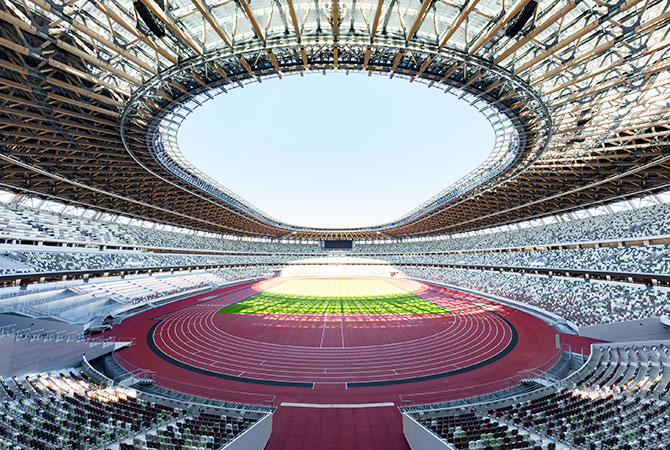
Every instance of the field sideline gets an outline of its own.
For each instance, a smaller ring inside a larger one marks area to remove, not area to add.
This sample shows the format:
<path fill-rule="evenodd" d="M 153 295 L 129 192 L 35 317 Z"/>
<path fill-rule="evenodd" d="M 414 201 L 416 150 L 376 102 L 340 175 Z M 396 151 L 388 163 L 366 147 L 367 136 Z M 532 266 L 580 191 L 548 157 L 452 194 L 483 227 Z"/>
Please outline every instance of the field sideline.
<path fill-rule="evenodd" d="M 226 314 L 298 314 L 333 313 L 369 314 L 449 314 L 448 310 L 438 305 L 399 288 L 383 280 L 357 279 L 301 279 L 299 280 L 288 280 L 278 285 L 222 309 L 217 313 Z"/>

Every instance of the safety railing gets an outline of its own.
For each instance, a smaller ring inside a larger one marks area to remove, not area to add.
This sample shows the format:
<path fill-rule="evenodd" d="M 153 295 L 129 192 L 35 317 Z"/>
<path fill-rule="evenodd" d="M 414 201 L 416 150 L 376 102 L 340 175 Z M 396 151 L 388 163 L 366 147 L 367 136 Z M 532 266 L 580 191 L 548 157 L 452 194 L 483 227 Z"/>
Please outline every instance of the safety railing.
<path fill-rule="evenodd" d="M 535 367 L 522 370 L 511 376 L 485 383 L 435 391 L 403 394 L 399 395 L 399 402 L 401 407 L 409 407 L 447 402 L 461 401 L 464 403 L 473 403 L 477 402 L 477 398 L 489 394 L 496 397 L 504 398 L 508 396 L 512 396 L 521 384 L 526 381 L 531 381 L 539 377 L 543 377 L 551 368 L 559 362 L 563 353 L 563 349 L 557 349 L 553 354 L 542 363 Z"/>
<path fill-rule="evenodd" d="M 182 379 L 178 379 L 163 375 L 156 371 L 149 368 L 140 367 L 124 358 L 116 351 L 113 356 L 117 363 L 130 374 L 136 378 L 148 381 L 152 381 L 155 385 L 177 392 L 201 398 L 228 402 L 246 405 L 254 405 L 272 408 L 276 408 L 276 396 L 269 394 L 263 394 L 231 390 L 200 384 L 186 382 Z"/>

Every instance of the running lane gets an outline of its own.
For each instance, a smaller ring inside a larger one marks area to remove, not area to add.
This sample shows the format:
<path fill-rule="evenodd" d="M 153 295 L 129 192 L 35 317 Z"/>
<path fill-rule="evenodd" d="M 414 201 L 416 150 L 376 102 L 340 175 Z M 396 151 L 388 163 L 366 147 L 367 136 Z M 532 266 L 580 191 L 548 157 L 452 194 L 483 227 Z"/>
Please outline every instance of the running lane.
<path fill-rule="evenodd" d="M 191 393 L 239 401 L 244 397 L 251 403 L 257 396 L 275 395 L 283 401 L 306 402 L 399 402 L 400 395 L 411 399 L 411 394 L 431 392 L 437 401 L 501 388 L 518 382 L 514 379 L 520 371 L 546 364 L 554 355 L 555 330 L 540 320 L 521 311 L 467 294 L 421 283 L 404 280 L 388 281 L 447 309 L 453 314 L 216 314 L 221 308 L 281 283 L 280 278 L 210 292 L 141 313 L 126 320 L 110 332 L 120 338 L 136 338 L 136 345 L 117 353 L 117 360 L 128 368 L 140 367 L 154 371 L 159 384 Z"/>
<path fill-rule="evenodd" d="M 184 309 L 163 317 L 154 329 L 152 337 L 158 350 L 171 358 L 191 367 L 233 376 L 272 381 L 307 383 L 353 383 L 403 380 L 467 368 L 493 358 L 515 344 L 513 328 L 490 307 L 486 308 L 461 299 L 452 299 L 446 305 L 453 314 L 394 314 L 296 314 L 285 317 L 281 314 L 217 314 L 224 304 L 215 300 Z"/>

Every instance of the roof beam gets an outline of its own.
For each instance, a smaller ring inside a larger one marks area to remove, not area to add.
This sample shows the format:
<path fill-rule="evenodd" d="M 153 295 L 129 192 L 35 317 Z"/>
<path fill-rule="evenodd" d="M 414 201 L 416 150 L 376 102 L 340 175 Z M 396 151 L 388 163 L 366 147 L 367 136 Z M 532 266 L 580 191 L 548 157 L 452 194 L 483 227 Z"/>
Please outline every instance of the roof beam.
<path fill-rule="evenodd" d="M 137 57 L 114 43 L 105 37 L 92 30 L 83 23 L 73 18 L 69 23 L 72 27 L 90 38 L 94 44 L 98 42 L 104 45 L 118 55 L 123 57 L 132 62 L 139 67 L 150 73 L 157 74 L 157 69 L 153 66 Z M 34 35 L 37 33 L 36 28 L 27 24 L 21 20 L 3 11 L 0 11 L 0 18 L 9 22 Z M 42 3 L 35 3 L 43 7 L 47 7 Z M 58 14 L 58 17 L 63 17 L 63 14 Z M 38 0 L 32 0 L 34 3 Z"/>
<path fill-rule="evenodd" d="M 34 35 L 37 31 L 37 29 L 23 20 L 11 14 L 4 11 L 0 10 L 0 19 L 1 19 L 21 29 L 22 30 Z"/>
<path fill-rule="evenodd" d="M 428 56 L 425 61 L 424 61 L 420 67 L 418 72 L 412 77 L 413 81 L 416 77 L 420 77 L 430 65 L 432 62 L 433 58 L 430 56 Z"/>
<path fill-rule="evenodd" d="M 126 90 L 105 81 L 101 80 L 90 74 L 79 70 L 60 62 L 50 58 L 47 61 L 48 64 L 53 67 L 69 73 L 73 75 L 89 81 L 98 85 L 103 86 L 123 96 L 128 97 L 130 96 L 130 93 Z"/>
<path fill-rule="evenodd" d="M 110 97 L 105 96 L 70 84 L 57 79 L 52 76 L 48 76 L 46 80 L 48 83 L 59 87 L 76 93 L 120 108 L 123 106 L 123 102 Z"/>
<path fill-rule="evenodd" d="M 478 4 L 479 0 L 470 0 L 460 12 L 454 21 L 440 39 L 439 44 L 439 48 L 444 47 L 448 41 L 458 29 L 462 23 L 469 15 L 473 11 L 477 4 Z"/>
<path fill-rule="evenodd" d="M 83 33 L 93 40 L 99 42 L 107 47 L 118 55 L 123 57 L 134 63 L 139 67 L 153 74 L 157 73 L 156 67 L 144 61 L 120 47 L 113 42 L 90 29 L 75 19 L 71 22 L 72 27 Z"/>
<path fill-rule="evenodd" d="M 211 12 L 205 4 L 200 0 L 191 0 L 201 14 L 207 21 L 217 34 L 228 47 L 233 47 L 232 42 L 228 35 L 227 35 Z"/>
<path fill-rule="evenodd" d="M 140 0 L 145 6 L 169 28 L 180 40 L 186 44 L 198 55 L 202 55 L 203 51 L 200 45 L 186 32 L 179 27 L 168 15 L 165 11 L 156 4 L 154 0 Z"/>
<path fill-rule="evenodd" d="M 432 4 L 432 0 L 423 0 L 420 8 L 407 34 L 406 41 L 410 41 L 414 36 L 421 24 L 428 10 Z"/>
<path fill-rule="evenodd" d="M 299 40 L 301 36 L 300 28 L 300 24 L 297 18 L 296 12 L 294 7 L 293 0 L 286 0 L 289 8 L 289 11 L 296 36 Z"/>
<path fill-rule="evenodd" d="M 595 20 L 586 26 L 581 28 L 575 33 L 563 39 L 545 51 L 515 69 L 513 73 L 519 74 L 532 67 L 539 62 L 544 60 L 555 53 L 559 50 L 573 42 L 579 40 L 580 38 L 594 30 L 600 26 L 599 20 Z"/>
<path fill-rule="evenodd" d="M 378 1 L 373 21 L 370 33 L 370 38 L 372 39 L 376 33 L 378 27 L 384 1 L 385 0 L 378 0 Z"/>
<path fill-rule="evenodd" d="M 468 50 L 468 54 L 472 55 L 478 50 L 496 34 L 530 2 L 530 0 L 518 0 L 514 7 L 507 12 L 496 24 L 489 28 L 487 32 L 480 36 L 472 46 Z"/>
<path fill-rule="evenodd" d="M 263 42 L 265 42 L 265 38 L 264 34 L 249 5 L 246 0 L 237 0 L 242 7 L 256 34 L 259 39 Z"/>
<path fill-rule="evenodd" d="M 279 65 L 278 61 L 272 50 L 268 49 L 267 52 L 268 56 L 270 59 L 276 71 L 279 78 L 282 78 L 281 69 Z"/>
<path fill-rule="evenodd" d="M 334 37 L 335 41 L 337 41 L 339 30 L 339 4 L 338 0 L 332 0 L 332 24 Z"/>
<path fill-rule="evenodd" d="M 59 39 L 56 43 L 58 47 L 95 65 L 106 70 L 120 78 L 138 86 L 142 84 L 141 80 L 128 74 L 122 70 L 115 67 L 110 64 L 100 60 L 89 53 L 65 42 Z"/>
<path fill-rule="evenodd" d="M 177 63 L 178 61 L 177 57 L 169 51 L 163 48 L 137 30 L 134 24 L 130 23 L 112 8 L 98 1 L 94 3 L 94 6 L 104 14 L 109 19 L 114 21 L 127 31 L 134 35 L 138 39 L 149 47 L 172 63 Z"/>
<path fill-rule="evenodd" d="M 524 45 L 529 42 L 549 27 L 557 22 L 576 7 L 576 2 L 572 0 L 569 3 L 547 18 L 540 24 L 535 26 L 535 28 L 498 56 L 494 59 L 494 63 L 498 64 Z"/>
<path fill-rule="evenodd" d="M 395 72 L 401 60 L 403 55 L 403 51 L 398 51 L 393 63 L 389 77 L 389 78 L 393 78 Z"/>

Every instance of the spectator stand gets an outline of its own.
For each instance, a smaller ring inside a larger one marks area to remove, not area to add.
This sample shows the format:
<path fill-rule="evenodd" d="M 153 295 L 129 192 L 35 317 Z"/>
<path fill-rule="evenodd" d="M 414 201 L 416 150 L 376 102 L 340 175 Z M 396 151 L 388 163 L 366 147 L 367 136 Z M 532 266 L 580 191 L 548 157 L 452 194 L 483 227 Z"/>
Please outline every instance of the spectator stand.
<path fill-rule="evenodd" d="M 579 370 L 564 379 L 561 387 L 554 386 L 499 401 L 444 408 L 430 406 L 403 408 L 403 423 L 405 435 L 414 450 L 485 448 L 504 450 L 517 448 L 548 449 L 652 449 L 665 448 L 670 440 L 670 422 L 668 418 L 668 400 L 670 396 L 670 341 L 652 341 L 624 344 L 594 344 L 589 358 Z"/>

